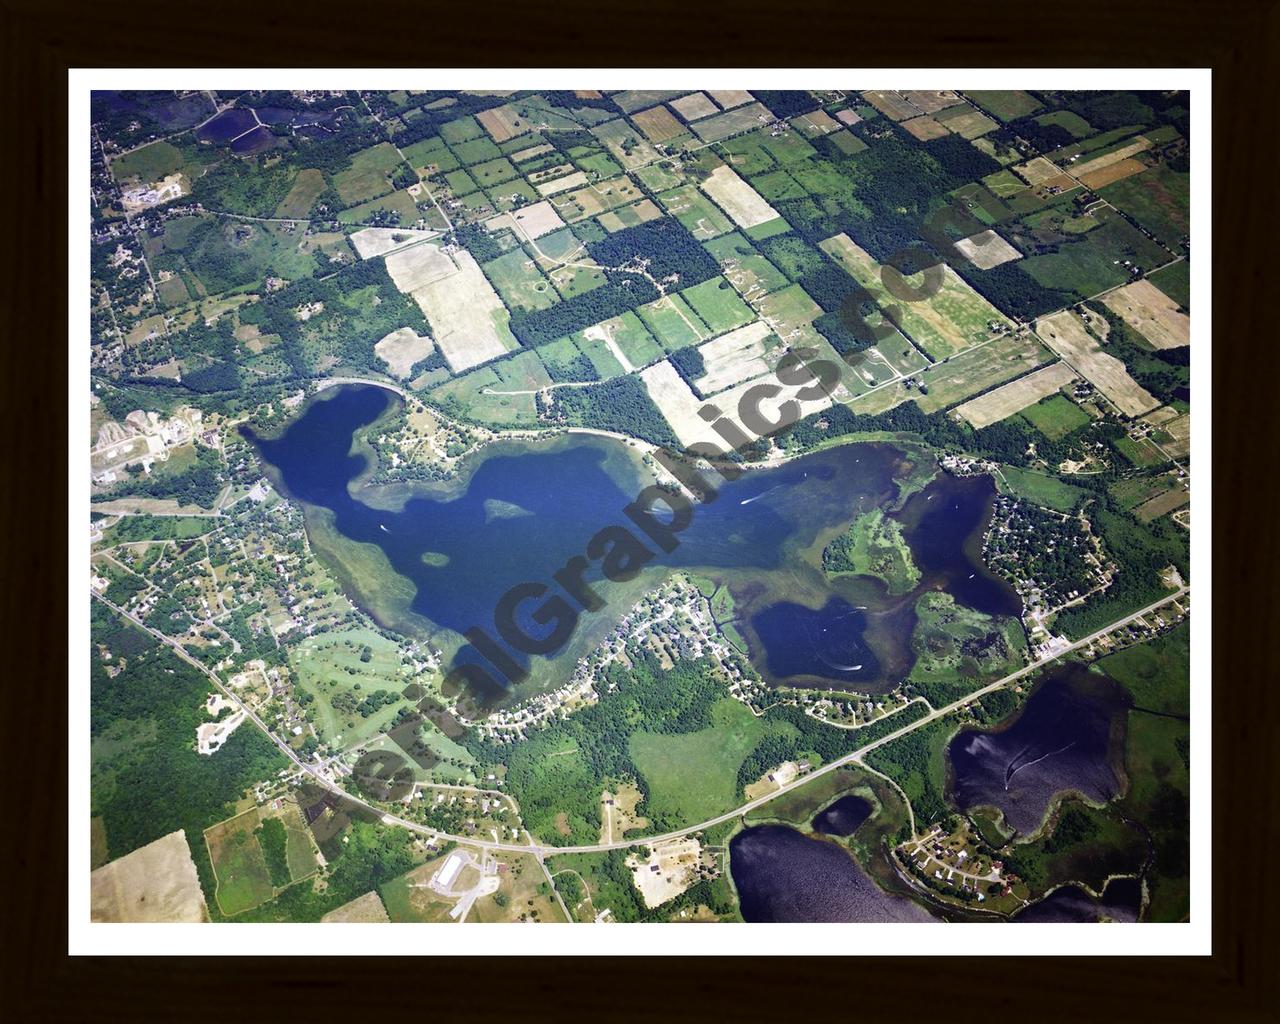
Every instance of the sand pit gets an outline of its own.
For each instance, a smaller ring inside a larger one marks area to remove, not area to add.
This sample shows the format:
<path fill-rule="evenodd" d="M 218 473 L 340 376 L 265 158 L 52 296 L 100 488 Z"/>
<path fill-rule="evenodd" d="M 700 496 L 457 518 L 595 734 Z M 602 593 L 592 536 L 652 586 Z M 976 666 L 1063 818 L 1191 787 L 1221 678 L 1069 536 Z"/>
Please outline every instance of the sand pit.
<path fill-rule="evenodd" d="M 178 830 L 97 869 L 91 873 L 91 920 L 97 922 L 131 922 L 200 923 L 208 921 L 207 910 L 197 873 L 183 830 Z"/>
<path fill-rule="evenodd" d="M 727 164 L 716 168 L 700 186 L 734 221 L 739 227 L 748 228 L 776 219 L 779 215 L 752 186 L 740 177 Z"/>
<path fill-rule="evenodd" d="M 1159 350 L 1190 345 L 1190 317 L 1179 309 L 1178 303 L 1163 292 L 1149 280 L 1143 279 L 1121 287 L 1103 297 L 1104 304 L 1142 334 L 1151 345 Z"/>

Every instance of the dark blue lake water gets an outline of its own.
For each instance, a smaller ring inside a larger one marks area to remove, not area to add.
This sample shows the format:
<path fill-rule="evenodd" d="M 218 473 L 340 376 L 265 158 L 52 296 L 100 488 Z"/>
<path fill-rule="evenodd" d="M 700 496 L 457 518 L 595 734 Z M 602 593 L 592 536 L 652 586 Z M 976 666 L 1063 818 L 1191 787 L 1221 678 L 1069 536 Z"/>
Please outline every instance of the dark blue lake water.
<path fill-rule="evenodd" d="M 349 487 L 366 469 L 365 457 L 353 453 L 352 436 L 387 412 L 392 394 L 378 387 L 350 386 L 333 389 L 311 403 L 278 439 L 250 437 L 277 471 L 287 492 L 308 505 L 331 512 L 335 532 L 353 542 L 376 544 L 397 574 L 413 583 L 412 614 L 459 634 L 476 625 L 491 630 L 498 599 L 517 583 L 547 582 L 605 526 L 626 527 L 655 553 L 645 572 L 660 566 L 690 568 L 727 578 L 733 585 L 752 654 L 767 678 L 892 685 L 883 661 L 867 644 L 867 610 L 795 553 L 825 532 L 894 496 L 902 452 L 887 444 L 865 443 L 832 448 L 773 469 L 755 470 L 721 486 L 717 499 L 697 505 L 673 552 L 662 552 L 622 512 L 651 480 L 628 448 L 609 438 L 575 435 L 546 441 L 496 444 L 465 464 L 468 475 L 446 486 L 418 491 L 395 511 L 382 510 L 353 496 Z M 938 500 L 937 512 L 927 504 L 909 523 L 910 539 L 930 567 L 929 585 L 953 587 L 985 608 L 1006 608 L 1011 591 L 997 587 L 966 554 L 964 541 L 989 511 L 990 488 L 944 476 L 926 491 Z M 898 673 L 915 618 L 909 602 L 898 601 L 881 645 Z M 528 600 L 519 607 L 515 620 L 529 635 L 548 635 L 549 623 L 534 621 L 541 601 Z M 606 595 L 596 555 L 585 579 Z M 478 653 L 463 647 L 458 661 L 478 661 Z M 567 644 L 545 655 L 554 659 L 573 647 Z"/>
<path fill-rule="evenodd" d="M 814 830 L 829 835 L 842 837 L 852 835 L 861 824 L 869 818 L 873 810 L 871 803 L 864 798 L 854 795 L 846 795 L 832 803 L 815 816 L 811 823 Z"/>
<path fill-rule="evenodd" d="M 1124 691 L 1111 680 L 1074 663 L 1051 670 L 1010 726 L 995 731 L 963 730 L 951 741 L 948 751 L 952 773 L 952 791 L 956 805 L 965 810 L 980 806 L 994 806 L 1003 811 L 1007 823 L 1021 835 L 1036 831 L 1054 797 L 1066 791 L 1079 793 L 1088 799 L 1104 802 L 1117 795 L 1119 784 L 1113 764 L 1122 743 L 1121 734 L 1128 704 Z"/>
<path fill-rule="evenodd" d="M 1081 888 L 1073 885 L 1062 886 L 1048 896 L 1018 912 L 1012 920 L 1021 923 L 1093 923 L 1105 920 L 1129 923 L 1137 921 L 1141 907 L 1141 884 L 1137 878 L 1113 879 L 1106 887 L 1100 901 Z"/>
<path fill-rule="evenodd" d="M 218 143 L 224 143 L 253 128 L 257 122 L 252 110 L 233 108 L 225 111 L 202 126 L 197 132 L 197 136 L 203 141 Z"/>
<path fill-rule="evenodd" d="M 845 849 L 834 842 L 806 836 L 792 828 L 779 825 L 764 825 L 746 829 L 730 840 L 730 870 L 739 895 L 741 912 L 746 922 L 926 922 L 934 919 L 923 909 L 906 898 L 886 893 L 868 876 Z"/>

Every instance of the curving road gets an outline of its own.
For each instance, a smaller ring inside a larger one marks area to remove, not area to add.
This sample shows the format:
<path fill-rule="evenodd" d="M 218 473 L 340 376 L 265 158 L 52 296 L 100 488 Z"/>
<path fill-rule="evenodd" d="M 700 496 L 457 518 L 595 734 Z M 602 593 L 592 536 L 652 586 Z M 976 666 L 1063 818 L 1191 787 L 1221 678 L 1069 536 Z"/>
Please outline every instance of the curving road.
<path fill-rule="evenodd" d="M 873 750 L 916 729 L 921 728 L 984 695 L 998 690 L 1190 593 L 1190 586 L 1184 586 L 1165 597 L 1071 644 L 1052 655 L 1038 660 L 943 707 L 806 774 L 798 780 L 713 818 L 672 832 L 604 843 L 576 846 L 548 846 L 533 842 L 526 844 L 496 842 L 442 832 L 404 819 L 352 794 L 318 772 L 315 766 L 303 762 L 289 745 L 272 733 L 263 721 L 207 667 L 187 653 L 177 641 L 148 626 L 132 614 L 92 590 L 92 596 L 158 640 L 174 649 L 178 656 L 207 676 L 220 692 L 239 707 L 254 724 L 264 732 L 292 763 L 326 789 L 380 816 L 383 824 L 399 826 L 423 835 L 485 849 L 534 854 L 539 859 L 560 853 L 593 853 L 635 847 L 680 838 L 731 820 L 848 763 L 864 767 L 863 758 Z"/>

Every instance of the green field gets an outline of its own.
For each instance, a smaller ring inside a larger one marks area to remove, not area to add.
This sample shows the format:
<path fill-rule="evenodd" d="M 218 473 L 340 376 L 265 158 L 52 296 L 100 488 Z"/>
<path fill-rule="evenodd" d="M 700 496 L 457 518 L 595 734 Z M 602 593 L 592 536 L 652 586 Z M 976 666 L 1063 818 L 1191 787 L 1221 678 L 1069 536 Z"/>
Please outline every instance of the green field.
<path fill-rule="evenodd" d="M 534 310 L 547 308 L 559 301 L 555 290 L 530 257 L 520 248 L 516 248 L 495 260 L 483 265 L 484 272 L 508 307 L 514 309 Z"/>
<path fill-rule="evenodd" d="M 349 206 L 354 206 L 393 190 L 389 177 L 401 163 L 399 155 L 390 143 L 384 142 L 354 154 L 351 160 L 351 166 L 333 176 L 333 185 L 343 202 Z"/>
<path fill-rule="evenodd" d="M 277 208 L 274 215 L 279 218 L 305 218 L 326 186 L 323 175 L 318 169 L 308 168 L 299 172 L 285 198 Z"/>
<path fill-rule="evenodd" d="M 1070 512 L 1088 492 L 1047 474 L 1006 465 L 1001 467 L 996 477 L 999 488 L 1003 491 L 1015 494 L 1035 504 L 1062 512 Z"/>
<path fill-rule="evenodd" d="M 749 323 L 756 319 L 754 311 L 746 305 L 724 277 L 714 277 L 700 284 L 684 290 L 680 294 L 710 329 L 713 334 L 720 334 Z"/>
<path fill-rule="evenodd" d="M 1164 268 L 1150 275 L 1148 279 L 1186 311 L 1190 310 L 1191 287 L 1190 280 L 1190 263 L 1185 259 Z"/>
<path fill-rule="evenodd" d="M 648 807 L 657 815 L 667 815 L 691 825 L 732 808 L 737 801 L 737 769 L 765 735 L 770 726 L 733 698 L 723 698 L 711 707 L 712 727 L 692 733 L 664 734 L 641 731 L 632 734 L 629 743 L 631 758 L 648 783 L 649 793 Z"/>
<path fill-rule="evenodd" d="M 1061 109 L 1039 115 L 1035 118 L 1035 122 L 1043 126 L 1054 125 L 1062 128 L 1078 139 L 1087 137 L 1095 131 L 1082 117 L 1070 110 Z"/>
<path fill-rule="evenodd" d="M 837 235 L 821 243 L 821 247 L 868 291 L 881 308 L 894 307 L 898 312 L 898 326 L 924 351 L 936 360 L 945 359 L 992 337 L 988 323 L 1009 325 L 1001 313 L 948 267 L 940 264 L 942 276 L 936 291 L 921 301 L 904 303 L 888 292 L 882 281 L 881 265 L 844 235 Z M 904 278 L 907 287 L 917 289 L 924 287 L 925 278 L 922 273 Z"/>
<path fill-rule="evenodd" d="M 450 148 L 461 164 L 469 167 L 489 161 L 497 160 L 502 154 L 498 147 L 487 136 L 455 144 L 450 142 Z"/>
<path fill-rule="evenodd" d="M 1060 244 L 1055 252 L 1025 257 L 1018 266 L 1047 288 L 1064 290 L 1085 298 L 1125 282 L 1130 278 L 1129 269 L 1116 261 L 1128 259 L 1145 269 L 1159 266 L 1170 258 L 1161 247 L 1117 215 L 1104 209 L 1094 215 L 1101 223 L 1098 227 L 1071 241 Z"/>
<path fill-rule="evenodd" d="M 466 116 L 450 121 L 440 126 L 440 135 L 448 145 L 452 145 L 487 136 L 484 129 L 473 117 Z"/>
<path fill-rule="evenodd" d="M 1167 164 L 1161 163 L 1145 171 L 1100 189 L 1100 195 L 1154 234 L 1159 240 L 1179 254 L 1186 254 L 1185 242 L 1190 232 L 1190 174 L 1171 170 Z"/>
<path fill-rule="evenodd" d="M 359 224 L 368 222 L 375 214 L 394 212 L 398 217 L 398 223 L 404 226 L 413 226 L 421 216 L 414 198 L 405 190 L 399 190 L 351 207 L 341 212 L 338 217 L 339 221 L 344 224 Z"/>
<path fill-rule="evenodd" d="M 387 727 L 404 704 L 400 694 L 405 682 L 400 670 L 400 651 L 397 644 L 368 629 L 353 629 L 340 632 L 319 634 L 304 640 L 290 650 L 290 660 L 295 672 L 299 690 L 312 698 L 307 707 L 322 742 L 346 748 L 369 739 Z M 380 691 L 395 695 L 395 700 L 365 714 L 358 710 L 363 702 Z"/>
<path fill-rule="evenodd" d="M 668 295 L 655 301 L 639 307 L 636 311 L 643 322 L 657 340 L 669 352 L 698 343 L 709 337 L 709 332 L 685 301 L 678 295 Z"/>
<path fill-rule="evenodd" d="M 480 187 L 488 187 L 517 178 L 518 173 L 512 164 L 507 159 L 499 157 L 470 167 L 469 171 Z"/>
<path fill-rule="evenodd" d="M 1063 437 L 1089 422 L 1091 417 L 1077 405 L 1062 394 L 1054 394 L 1023 410 L 1020 415 L 1049 438 L 1056 439 Z"/>
<path fill-rule="evenodd" d="M 596 326 L 608 332 L 632 366 L 638 369 L 657 361 L 666 353 L 645 327 L 635 312 L 629 311 L 621 315 Z"/>
<path fill-rule="evenodd" d="M 966 90 L 964 94 L 981 107 L 1001 120 L 1008 122 L 1025 116 L 1041 108 L 1042 104 L 1026 92 L 1018 90 Z"/>
<path fill-rule="evenodd" d="M 721 264 L 727 278 L 741 294 L 751 294 L 753 298 L 762 293 L 773 292 L 786 286 L 789 280 L 754 247 L 748 239 L 738 232 L 733 232 L 704 243 L 704 248 Z"/>
<path fill-rule="evenodd" d="M 176 147 L 166 141 L 158 141 L 116 158 L 111 163 L 112 172 L 119 183 L 134 179 L 147 183 L 154 183 L 182 168 L 185 162 L 182 152 Z"/>
<path fill-rule="evenodd" d="M 217 880 L 216 899 L 221 912 L 230 917 L 256 907 L 272 897 L 274 890 L 263 851 L 254 833 L 259 823 L 258 810 L 254 808 L 243 814 L 213 826 L 205 832 L 205 840 Z"/>
<path fill-rule="evenodd" d="M 724 213 L 697 186 L 689 184 L 659 194 L 657 198 L 667 212 L 676 218 L 697 240 L 706 241 L 733 230 L 734 225 Z"/>

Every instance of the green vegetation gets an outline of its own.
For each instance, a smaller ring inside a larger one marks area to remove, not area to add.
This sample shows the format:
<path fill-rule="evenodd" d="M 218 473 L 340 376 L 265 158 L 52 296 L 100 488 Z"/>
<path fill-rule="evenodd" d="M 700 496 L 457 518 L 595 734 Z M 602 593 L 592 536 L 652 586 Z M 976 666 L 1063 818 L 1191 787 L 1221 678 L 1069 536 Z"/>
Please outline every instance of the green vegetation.
<path fill-rule="evenodd" d="M 910 801 L 914 811 L 918 830 L 945 817 L 950 812 L 944 796 L 946 774 L 945 749 L 958 724 L 953 717 L 946 717 L 906 734 L 870 752 L 866 757 L 867 764 L 896 781 Z"/>
<path fill-rule="evenodd" d="M 1020 415 L 1047 436 L 1058 440 L 1091 421 L 1089 415 L 1062 394 L 1055 394 L 1022 411 Z"/>
<path fill-rule="evenodd" d="M 823 569 L 831 576 L 850 574 L 873 576 L 883 581 L 889 594 L 904 594 L 913 589 L 920 580 L 920 573 L 911 556 L 899 523 L 878 508 L 862 515 L 822 552 Z"/>
<path fill-rule="evenodd" d="M 288 836 L 282 820 L 274 817 L 264 820 L 254 834 L 263 852 L 272 885 L 279 889 L 291 883 L 291 876 L 287 850 Z"/>
<path fill-rule="evenodd" d="M 741 702 L 725 697 L 710 707 L 710 727 L 694 732 L 677 735 L 656 733 L 643 730 L 633 733 L 629 741 L 630 757 L 648 783 L 647 815 L 666 821 L 697 822 L 727 811 L 736 804 L 738 768 L 766 733 L 780 726 L 758 718 Z"/>
<path fill-rule="evenodd" d="M 928 591 L 916 604 L 917 623 L 911 639 L 916 659 L 907 680 L 908 691 L 924 697 L 936 707 L 951 703 L 984 684 L 1002 676 L 1022 664 L 1027 645 L 1024 632 L 1018 619 L 993 617 L 958 604 L 950 594 Z"/>

